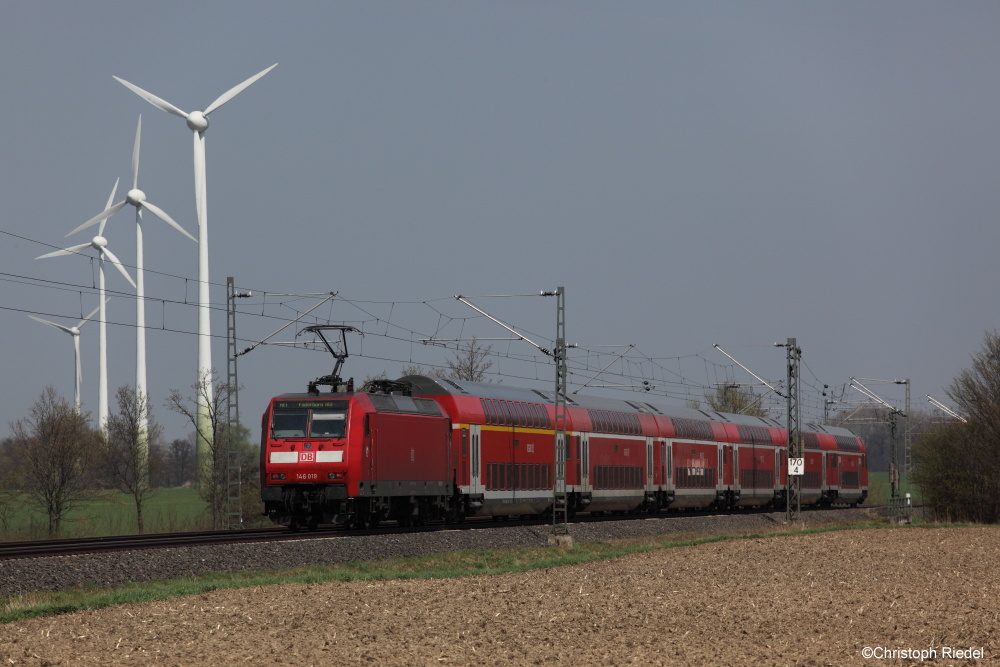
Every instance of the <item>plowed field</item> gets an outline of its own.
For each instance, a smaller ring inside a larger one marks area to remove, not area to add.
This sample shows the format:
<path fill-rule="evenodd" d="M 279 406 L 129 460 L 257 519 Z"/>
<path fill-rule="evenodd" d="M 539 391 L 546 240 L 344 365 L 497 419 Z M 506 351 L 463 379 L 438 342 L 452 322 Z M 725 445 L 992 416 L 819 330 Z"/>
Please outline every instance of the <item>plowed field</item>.
<path fill-rule="evenodd" d="M 379 665 L 893 665 L 921 663 L 919 651 L 935 651 L 936 665 L 997 663 L 1000 616 L 1000 527 L 980 528 L 915 528 L 839 532 L 732 541 L 655 551 L 592 565 L 564 567 L 519 574 L 448 580 L 278 586 L 224 591 L 155 603 L 130 605 L 0 625 L 0 662 L 4 665 L 154 664 L 175 665 L 283 664 L 288 665 L 374 664 Z"/>

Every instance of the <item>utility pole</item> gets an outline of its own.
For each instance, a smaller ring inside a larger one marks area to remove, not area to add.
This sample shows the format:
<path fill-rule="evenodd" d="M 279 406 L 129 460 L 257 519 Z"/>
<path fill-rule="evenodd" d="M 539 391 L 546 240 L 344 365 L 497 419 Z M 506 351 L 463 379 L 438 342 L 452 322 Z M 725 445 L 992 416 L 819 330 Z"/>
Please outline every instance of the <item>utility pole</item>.
<path fill-rule="evenodd" d="M 783 393 L 741 363 L 717 344 L 713 346 L 777 395 L 786 398 L 787 411 L 786 490 L 785 496 L 786 504 L 786 522 L 801 521 L 801 476 L 804 471 L 804 463 L 801 430 L 799 375 L 799 364 L 801 360 L 801 348 L 797 347 L 796 338 L 788 338 L 785 344 L 775 343 L 774 347 L 786 347 L 787 371 L 786 381 L 787 391 Z"/>
<path fill-rule="evenodd" d="M 801 431 L 799 368 L 801 357 L 801 350 L 797 345 L 796 338 L 788 338 L 786 343 L 787 371 L 787 454 L 788 460 L 786 496 L 786 522 L 801 521 L 801 477 L 804 467 Z"/>
<path fill-rule="evenodd" d="M 226 523 L 227 529 L 242 529 L 243 518 L 242 513 L 242 496 L 241 443 L 236 433 L 240 426 L 238 398 L 239 387 L 237 370 L 236 319 L 235 299 L 251 297 L 250 292 L 241 293 L 235 292 L 234 277 L 227 277 L 227 384 L 229 388 L 227 395 L 227 425 L 226 429 L 227 451 L 227 490 Z"/>
<path fill-rule="evenodd" d="M 522 340 L 532 345 L 544 354 L 553 358 L 556 367 L 555 382 L 554 410 L 555 414 L 554 435 L 553 525 L 551 543 L 562 545 L 572 544 L 568 523 L 569 511 L 569 497 L 567 492 L 566 473 L 568 442 L 566 431 L 568 371 L 567 366 L 567 347 L 565 333 L 565 289 L 561 286 L 554 291 L 542 291 L 535 296 L 557 296 L 557 309 L 556 336 L 554 350 L 549 350 L 523 335 L 514 328 L 498 319 L 472 303 L 463 295 L 456 295 L 455 298 L 516 336 L 516 340 Z M 491 295 L 495 297 L 526 296 L 530 295 Z M 437 342 L 434 338 L 420 341 L 426 343 Z"/>
<path fill-rule="evenodd" d="M 567 436 L 565 428 L 567 408 L 567 369 L 565 327 L 565 289 L 561 286 L 554 291 L 557 298 L 557 322 L 554 354 L 555 368 L 555 471 L 553 509 L 553 536 L 569 536 L 569 500 L 566 486 Z"/>
<path fill-rule="evenodd" d="M 900 411 L 870 389 L 859 382 L 859 378 L 851 377 L 851 386 L 869 398 L 888 409 L 888 419 L 891 437 L 890 446 L 890 477 L 891 501 L 895 501 L 899 497 L 900 477 L 900 471 L 897 441 L 897 416 L 902 415 L 904 419 L 904 465 L 909 467 L 910 447 L 910 424 L 909 420 L 910 388 L 909 379 L 904 381 L 892 380 L 875 380 L 865 379 L 868 381 L 883 382 L 906 385 L 906 412 Z"/>
<path fill-rule="evenodd" d="M 911 386 L 909 377 L 901 383 L 906 384 L 905 409 L 904 436 L 904 453 L 903 474 L 909 474 L 912 470 L 912 456 L 911 452 L 912 438 L 912 426 L 910 418 L 911 410 L 910 402 L 911 398 L 910 393 Z"/>

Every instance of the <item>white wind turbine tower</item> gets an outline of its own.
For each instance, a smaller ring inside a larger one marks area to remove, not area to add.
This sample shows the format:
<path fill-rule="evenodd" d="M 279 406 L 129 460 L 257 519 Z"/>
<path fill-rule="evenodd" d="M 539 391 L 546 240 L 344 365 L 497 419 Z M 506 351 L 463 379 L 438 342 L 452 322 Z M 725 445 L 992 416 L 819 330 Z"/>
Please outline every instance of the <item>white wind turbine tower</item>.
<path fill-rule="evenodd" d="M 135 137 L 132 158 L 132 188 L 127 194 L 125 200 L 109 206 L 105 210 L 72 231 L 68 236 L 98 223 L 102 223 L 118 212 L 127 204 L 134 206 L 136 211 L 136 284 L 137 300 L 136 327 L 136 397 L 147 397 L 144 298 L 144 265 L 142 215 L 141 210 L 145 208 L 196 243 L 196 238 L 189 233 L 160 208 L 147 201 L 145 193 L 138 188 L 138 177 L 141 131 L 141 116 L 140 114 Z M 147 430 L 146 416 L 142 412 L 138 426 L 143 434 Z"/>
<path fill-rule="evenodd" d="M 232 88 L 212 102 L 204 111 L 186 112 L 166 101 L 116 76 L 113 78 L 159 109 L 185 119 L 188 127 L 193 133 L 193 154 L 196 207 L 199 229 L 199 307 L 198 382 L 199 386 L 197 412 L 198 462 L 203 462 L 208 453 L 208 443 L 204 435 L 210 432 L 209 404 L 212 399 L 211 376 L 212 372 L 207 215 L 207 193 L 205 147 L 205 132 L 209 125 L 208 115 L 222 106 L 275 67 L 276 63 Z"/>
<path fill-rule="evenodd" d="M 109 259 L 128 281 L 135 287 L 135 283 L 116 256 L 107 247 L 107 240 L 103 235 L 106 219 L 102 219 L 100 223 L 98 235 L 93 238 L 91 242 L 56 251 L 39 256 L 37 259 L 76 254 L 90 246 L 97 251 L 99 259 L 99 315 L 100 331 L 98 424 L 101 432 L 106 434 L 107 421 L 109 413 L 107 377 L 107 354 L 105 284 L 104 265 L 105 258 Z M 110 207 L 117 190 L 118 180 L 117 180 L 105 208 Z"/>
<path fill-rule="evenodd" d="M 29 315 L 30 318 L 44 324 L 54 327 L 71 335 L 73 339 L 74 350 L 75 354 L 75 386 L 74 403 L 76 412 L 80 413 L 81 405 L 81 384 L 82 374 L 81 365 L 80 338 L 81 333 L 80 328 L 96 314 L 100 309 L 100 305 L 91 312 L 74 326 L 65 326 L 33 315 Z"/>

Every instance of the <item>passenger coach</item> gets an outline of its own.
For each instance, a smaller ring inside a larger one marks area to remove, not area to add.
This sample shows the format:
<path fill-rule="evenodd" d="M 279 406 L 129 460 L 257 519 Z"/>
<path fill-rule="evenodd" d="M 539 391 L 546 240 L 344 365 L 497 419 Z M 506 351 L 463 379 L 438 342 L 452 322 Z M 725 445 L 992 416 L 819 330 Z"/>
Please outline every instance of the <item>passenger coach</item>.
<path fill-rule="evenodd" d="M 412 375 L 380 385 L 385 393 L 290 394 L 273 399 L 262 420 L 262 495 L 267 513 L 275 522 L 294 527 L 331 523 L 371 526 L 390 518 L 405 524 L 435 519 L 460 520 L 468 516 L 534 515 L 552 511 L 555 445 L 553 392 Z M 777 420 L 573 394 L 567 401 L 567 489 L 571 512 L 614 513 L 690 508 L 784 507 L 786 479 L 786 431 Z M 800 488 L 803 505 L 861 504 L 868 494 L 865 444 L 847 429 L 809 423 L 803 436 L 805 470 Z"/>

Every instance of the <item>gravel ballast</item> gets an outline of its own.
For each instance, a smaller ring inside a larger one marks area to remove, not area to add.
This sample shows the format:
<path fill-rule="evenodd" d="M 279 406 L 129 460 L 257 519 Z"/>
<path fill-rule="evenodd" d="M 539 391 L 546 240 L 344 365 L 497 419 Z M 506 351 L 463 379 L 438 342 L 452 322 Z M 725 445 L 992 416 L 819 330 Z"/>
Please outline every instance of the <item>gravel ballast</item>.
<path fill-rule="evenodd" d="M 273 570 L 300 566 L 365 561 L 465 550 L 503 549 L 547 546 L 552 533 L 551 526 L 503 526 L 470 530 L 460 529 L 380 535 L 359 535 L 341 532 L 319 534 L 313 539 L 261 544 L 236 544 L 157 549 L 0 561 L 0 597 L 30 593 L 173 579 L 216 572 Z M 573 540 L 579 543 L 600 542 L 678 533 L 702 534 L 765 531 L 787 526 L 784 513 L 739 513 L 719 516 L 662 515 L 574 523 L 569 527 Z M 873 517 L 874 509 L 858 509 L 803 512 L 803 522 L 806 526 L 859 521 Z"/>

